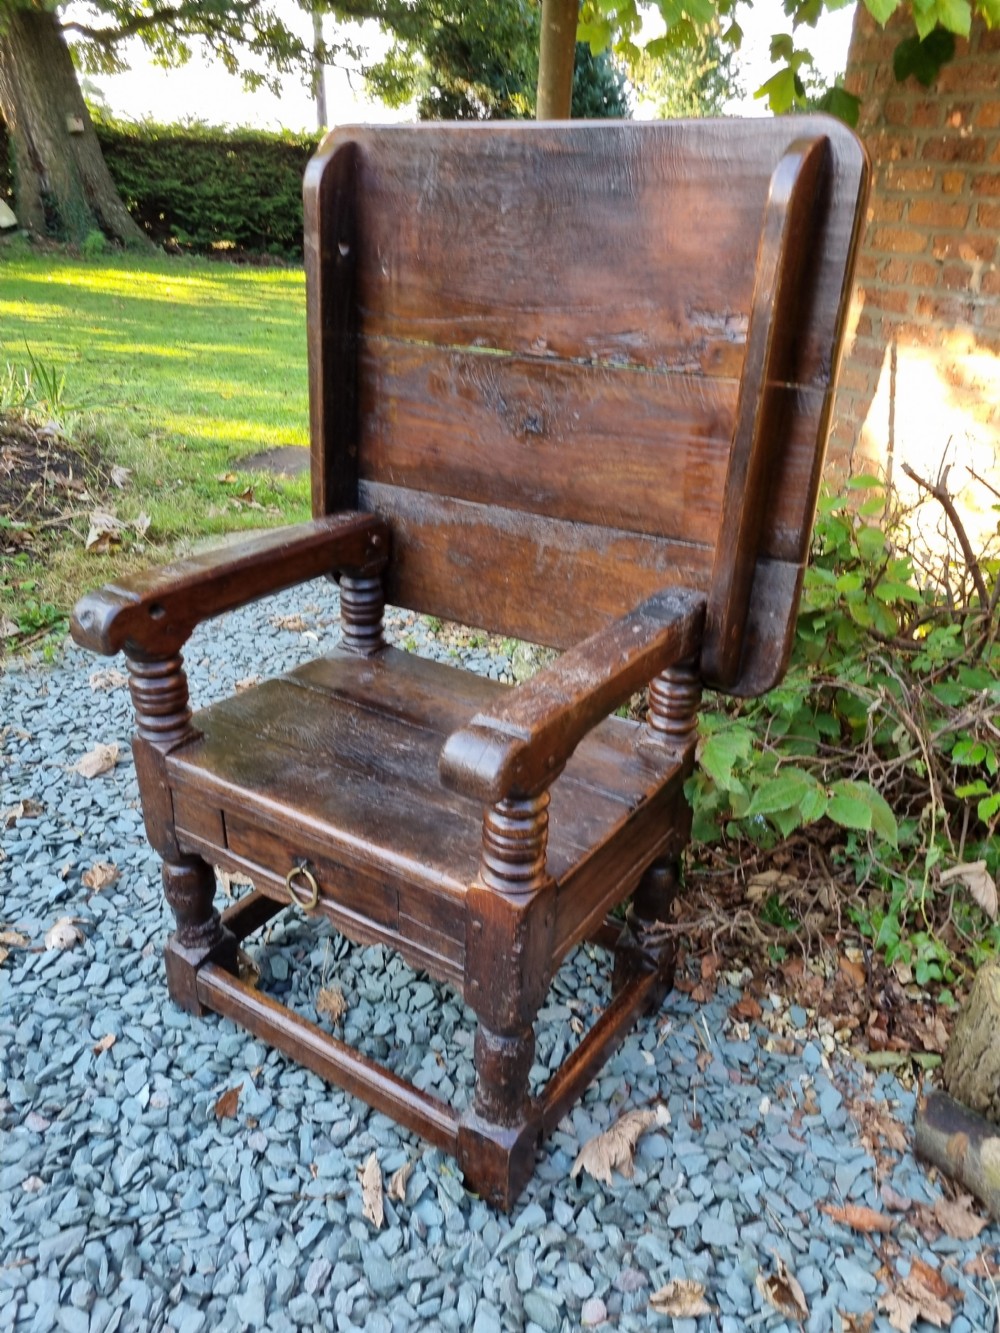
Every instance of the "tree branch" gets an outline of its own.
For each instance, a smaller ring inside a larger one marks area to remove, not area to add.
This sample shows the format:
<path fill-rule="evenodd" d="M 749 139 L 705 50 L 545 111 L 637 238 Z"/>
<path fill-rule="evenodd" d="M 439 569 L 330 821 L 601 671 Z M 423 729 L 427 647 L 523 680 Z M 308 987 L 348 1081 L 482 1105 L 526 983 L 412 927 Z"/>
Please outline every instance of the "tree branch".
<path fill-rule="evenodd" d="M 980 599 L 981 609 L 986 612 L 990 604 L 990 600 L 980 566 L 960 517 L 946 486 L 945 476 L 939 484 L 933 484 L 918 475 L 908 464 L 904 463 L 901 468 L 907 476 L 931 495 L 941 504 L 954 529 L 971 577 Z"/>
<path fill-rule="evenodd" d="M 197 30 L 209 35 L 218 29 L 216 25 L 205 22 L 204 6 L 192 0 L 188 2 L 136 15 L 127 22 L 116 28 L 96 28 L 75 20 L 67 21 L 60 24 L 62 32 L 74 32 L 87 39 L 103 46 L 111 46 L 151 28 L 182 22 L 191 22 Z M 248 16 L 255 6 L 252 0 L 248 2 L 235 5 L 231 21 L 239 21 Z"/>

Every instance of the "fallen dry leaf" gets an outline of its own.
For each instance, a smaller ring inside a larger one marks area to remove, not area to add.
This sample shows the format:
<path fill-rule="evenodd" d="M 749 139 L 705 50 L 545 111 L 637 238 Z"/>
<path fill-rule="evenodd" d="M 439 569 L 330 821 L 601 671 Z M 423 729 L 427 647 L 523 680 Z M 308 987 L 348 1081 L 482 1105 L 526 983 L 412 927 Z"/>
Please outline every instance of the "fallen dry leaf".
<path fill-rule="evenodd" d="M 880 1299 L 879 1306 L 888 1316 L 891 1327 L 901 1333 L 909 1333 L 914 1323 L 920 1318 L 940 1329 L 951 1325 L 953 1314 L 951 1306 L 926 1286 L 912 1268 L 910 1273 L 900 1285 Z"/>
<path fill-rule="evenodd" d="M 128 675 L 113 667 L 108 667 L 94 671 L 89 678 L 90 687 L 94 692 L 120 688 L 128 684 Z"/>
<path fill-rule="evenodd" d="M 0 931 L 0 945 L 20 948 L 24 948 L 30 946 L 30 938 L 17 930 L 5 930 Z"/>
<path fill-rule="evenodd" d="M 242 982 L 254 989 L 258 988 L 261 978 L 261 970 L 256 961 L 250 954 L 241 947 L 237 949 L 237 961 L 239 977 Z"/>
<path fill-rule="evenodd" d="M 608 1185 L 612 1185 L 612 1171 L 617 1168 L 626 1179 L 632 1178 L 635 1146 L 644 1132 L 655 1124 L 665 1128 L 670 1122 L 670 1113 L 661 1103 L 654 1109 L 637 1109 L 625 1113 L 605 1131 L 591 1139 L 581 1150 L 571 1168 L 571 1177 L 575 1178 L 584 1169 L 595 1179 Z"/>
<path fill-rule="evenodd" d="M 243 1085 L 237 1085 L 226 1090 L 217 1099 L 214 1106 L 215 1115 L 218 1121 L 228 1118 L 235 1118 L 239 1100 Z"/>
<path fill-rule="evenodd" d="M 316 1009 L 318 1014 L 328 1016 L 332 1024 L 338 1023 L 347 1011 L 348 1007 L 342 991 L 338 986 L 322 987 L 317 996 Z"/>
<path fill-rule="evenodd" d="M 867 1233 L 892 1231 L 895 1224 L 891 1217 L 863 1205 L 850 1204 L 840 1207 L 824 1203 L 820 1209 L 833 1219 L 855 1230 Z"/>
<path fill-rule="evenodd" d="M 19 802 L 15 805 L 4 809 L 0 814 L 0 824 L 7 828 L 15 827 L 20 819 L 36 818 L 45 812 L 45 807 L 40 803 L 30 798 Z"/>
<path fill-rule="evenodd" d="M 119 746 L 115 743 L 108 745 L 97 743 L 95 747 L 81 758 L 71 769 L 87 779 L 92 779 L 111 771 L 117 763 L 119 754 Z"/>
<path fill-rule="evenodd" d="M 957 865 L 942 873 L 939 881 L 943 887 L 957 880 L 965 884 L 973 898 L 991 920 L 996 920 L 998 912 L 998 895 L 996 883 L 988 871 L 985 859 L 974 862 Z"/>
<path fill-rule="evenodd" d="M 77 919 L 67 916 L 58 919 L 45 934 L 44 943 L 46 950 L 63 950 L 71 948 L 83 940 L 83 935 L 75 923 Z"/>
<path fill-rule="evenodd" d="M 132 474 L 129 468 L 119 465 L 114 465 L 111 469 L 110 478 L 112 485 L 119 489 L 125 489 L 128 484 Z"/>
<path fill-rule="evenodd" d="M 116 1038 L 115 1034 L 111 1033 L 106 1033 L 98 1042 L 93 1045 L 92 1050 L 95 1055 L 99 1055 L 107 1051 L 115 1044 Z"/>
<path fill-rule="evenodd" d="M 9 950 L 1 945 L 0 946 L 0 966 L 4 963 L 9 955 Z"/>
<path fill-rule="evenodd" d="M 216 866 L 216 874 L 223 893 L 228 899 L 233 899 L 234 895 L 232 891 L 234 887 L 253 887 L 251 879 L 245 874 L 241 872 L 230 873 Z"/>
<path fill-rule="evenodd" d="M 775 1259 L 776 1269 L 775 1273 L 768 1275 L 758 1271 L 756 1282 L 757 1288 L 766 1301 L 781 1313 L 797 1321 L 808 1318 L 809 1312 L 803 1290 L 794 1275 L 790 1271 L 781 1256 L 776 1254 Z"/>
<path fill-rule="evenodd" d="M 309 622 L 299 614 L 291 614 L 287 615 L 276 615 L 271 617 L 271 624 L 279 629 L 294 632 L 301 632 L 309 628 Z"/>
<path fill-rule="evenodd" d="M 914 1279 L 939 1299 L 946 1301 L 952 1299 L 958 1300 L 962 1297 L 959 1289 L 950 1285 L 939 1270 L 933 1267 L 920 1258 L 914 1257 L 910 1264 L 909 1279 Z"/>
<path fill-rule="evenodd" d="M 145 537 L 151 525 L 151 516 L 144 512 L 142 512 L 132 521 L 132 526 L 136 534 L 141 538 Z"/>
<path fill-rule="evenodd" d="M 0 616 L 0 638 L 12 638 L 17 636 L 20 632 L 18 624 L 6 616 Z"/>
<path fill-rule="evenodd" d="M 746 897 L 751 902 L 761 901 L 779 891 L 787 889 L 798 888 L 801 882 L 794 876 L 778 870 L 769 870 L 754 875 L 747 881 L 746 890 Z"/>
<path fill-rule="evenodd" d="M 674 1278 L 650 1296 L 649 1307 L 657 1313 L 677 1319 L 692 1318 L 711 1313 L 711 1308 L 704 1298 L 705 1287 L 702 1283 L 692 1279 Z"/>
<path fill-rule="evenodd" d="M 22 1182 L 22 1190 L 27 1193 L 34 1193 L 44 1188 L 44 1182 L 41 1177 L 35 1175 L 31 1175 Z"/>
<path fill-rule="evenodd" d="M 217 481 L 224 484 L 234 484 L 238 479 L 236 474 L 232 472 L 226 472 L 216 476 Z"/>
<path fill-rule="evenodd" d="M 953 1201 L 941 1197 L 934 1204 L 933 1215 L 941 1229 L 954 1239 L 967 1240 L 977 1237 L 988 1224 L 988 1220 L 972 1210 L 972 1197 L 967 1195 L 962 1195 Z"/>
<path fill-rule="evenodd" d="M 747 1021 L 758 1021 L 762 1016 L 762 1007 L 753 996 L 745 994 L 730 1010 L 730 1014 L 736 1018 Z"/>
<path fill-rule="evenodd" d="M 863 964 L 846 956 L 839 956 L 838 961 L 838 968 L 853 986 L 863 991 L 867 984 L 867 974 Z"/>
<path fill-rule="evenodd" d="M 121 543 L 121 536 L 127 526 L 114 515 L 104 510 L 94 510 L 90 516 L 90 525 L 84 548 L 95 554 L 106 553 Z"/>
<path fill-rule="evenodd" d="M 405 1202 L 407 1184 L 414 1167 L 413 1162 L 405 1162 L 391 1177 L 387 1193 L 389 1198 L 401 1202 Z"/>
<path fill-rule="evenodd" d="M 96 862 L 91 868 L 83 873 L 82 882 L 84 886 L 94 892 L 99 892 L 117 881 L 119 874 L 118 868 L 114 863 Z"/>
<path fill-rule="evenodd" d="M 381 1228 L 384 1220 L 383 1191 L 382 1177 L 376 1152 L 372 1152 L 359 1172 L 362 1189 L 363 1205 L 363 1215 L 377 1230 Z"/>
<path fill-rule="evenodd" d="M 838 1311 L 842 1327 L 842 1333 L 870 1333 L 874 1320 L 874 1312 L 870 1311 L 862 1315 Z"/>

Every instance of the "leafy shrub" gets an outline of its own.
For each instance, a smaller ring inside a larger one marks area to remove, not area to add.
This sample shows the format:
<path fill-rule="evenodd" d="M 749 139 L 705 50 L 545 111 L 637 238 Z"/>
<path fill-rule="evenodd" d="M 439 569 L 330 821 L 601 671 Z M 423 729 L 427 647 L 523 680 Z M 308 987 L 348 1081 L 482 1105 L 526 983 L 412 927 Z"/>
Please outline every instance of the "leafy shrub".
<path fill-rule="evenodd" d="M 109 171 L 130 213 L 157 244 L 174 244 L 197 251 L 226 248 L 293 258 L 301 258 L 303 219 L 301 192 L 305 166 L 318 144 L 318 137 L 243 129 L 233 131 L 201 125 L 165 126 L 149 121 L 137 123 L 95 117 L 94 124 Z M 0 198 L 11 199 L 12 185 L 5 130 L 0 122 Z"/>
<path fill-rule="evenodd" d="M 790 669 L 781 686 L 755 701 L 718 700 L 704 713 L 699 769 L 687 785 L 695 810 L 694 837 L 703 843 L 773 849 L 782 843 L 808 840 L 831 870 L 865 890 L 853 915 L 887 961 L 907 964 L 919 983 L 949 981 L 961 956 L 974 963 L 1000 945 L 1000 926 L 990 923 L 990 884 L 1000 868 L 997 828 L 1000 821 L 1000 654 L 998 611 L 1000 562 L 994 549 L 976 557 L 949 495 L 946 476 L 934 484 L 921 482 L 927 500 L 941 503 L 951 523 L 952 538 L 937 555 L 917 549 L 907 526 L 912 518 L 873 476 L 852 481 L 853 496 L 825 496 L 821 502 Z"/>
<path fill-rule="evenodd" d="M 89 231 L 80 246 L 80 252 L 84 258 L 98 258 L 106 253 L 108 249 L 108 243 L 103 233 L 98 230 Z"/>

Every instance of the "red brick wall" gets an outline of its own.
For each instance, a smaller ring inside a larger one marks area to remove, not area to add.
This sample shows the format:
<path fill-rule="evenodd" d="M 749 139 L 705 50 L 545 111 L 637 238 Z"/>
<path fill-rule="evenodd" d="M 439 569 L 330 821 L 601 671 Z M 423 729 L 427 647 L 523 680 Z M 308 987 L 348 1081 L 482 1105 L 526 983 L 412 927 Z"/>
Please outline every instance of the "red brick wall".
<path fill-rule="evenodd" d="M 950 438 L 949 459 L 994 468 L 1000 437 L 1000 93 L 1000 31 L 989 31 L 977 20 L 969 41 L 958 40 L 956 60 L 944 67 L 935 85 L 926 90 L 912 78 L 899 85 L 892 72 L 892 54 L 900 38 L 912 32 L 912 20 L 900 14 L 881 30 L 859 4 L 848 62 L 846 86 L 863 100 L 859 129 L 873 160 L 873 184 L 867 224 L 858 261 L 856 287 L 830 445 L 830 469 L 835 474 L 875 463 L 888 469 L 897 481 L 900 461 L 933 471 Z"/>

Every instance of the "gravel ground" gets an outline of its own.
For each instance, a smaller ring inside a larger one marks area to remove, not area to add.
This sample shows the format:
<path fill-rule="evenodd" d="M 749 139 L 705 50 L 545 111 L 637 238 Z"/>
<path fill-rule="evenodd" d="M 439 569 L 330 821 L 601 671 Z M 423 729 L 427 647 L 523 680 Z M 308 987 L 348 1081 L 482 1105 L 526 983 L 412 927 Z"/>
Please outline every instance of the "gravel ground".
<path fill-rule="evenodd" d="M 168 926 L 155 859 L 145 842 L 128 745 L 132 723 L 125 687 L 92 688 L 90 677 L 106 665 L 70 646 L 54 668 L 13 663 L 0 679 L 3 806 L 38 803 L 2 821 L 0 929 L 22 931 L 31 947 L 12 946 L 0 969 L 0 1329 L 109 1333 L 113 1330 L 474 1329 L 670 1328 L 679 1333 L 799 1327 L 764 1300 L 756 1280 L 787 1264 L 809 1306 L 808 1331 L 859 1329 L 916 1258 L 939 1270 L 954 1290 L 952 1333 L 995 1328 L 995 1296 L 989 1281 L 964 1271 L 970 1260 L 1000 1243 L 996 1227 L 964 1243 L 942 1235 L 932 1246 L 902 1213 L 890 1237 L 853 1232 L 821 1211 L 821 1205 L 865 1204 L 884 1210 L 883 1187 L 928 1204 L 940 1193 L 909 1155 L 863 1139 L 849 1108 L 860 1094 L 877 1121 L 911 1126 L 915 1098 L 890 1075 L 872 1076 L 837 1057 L 795 1006 L 783 1014 L 792 1042 L 730 1017 L 740 977 L 728 977 L 704 1005 L 674 992 L 657 1018 L 645 1021 L 543 1148 L 535 1177 L 509 1219 L 464 1193 L 455 1163 L 220 1019 L 192 1020 L 168 1001 L 159 950 Z M 288 914 L 255 949 L 264 987 L 311 1014 L 320 987 L 337 984 L 347 1000 L 345 1036 L 459 1106 L 472 1085 L 470 1014 L 454 996 L 380 949 L 359 949 Z M 229 693 L 237 681 L 290 668 L 335 636 L 336 591 L 321 581 L 200 629 L 186 653 L 196 704 Z M 605 958 L 582 948 L 560 970 L 540 1025 L 537 1080 L 560 1061 L 605 994 Z M 633 1178 L 606 1186 L 569 1172 L 580 1146 L 624 1110 L 663 1099 L 673 1123 L 640 1139 Z M 412 617 L 395 613 L 389 626 L 395 642 L 507 678 L 512 664 L 482 643 L 454 645 Z M 374 1151 L 385 1178 L 408 1161 L 414 1165 L 403 1202 L 388 1201 L 381 1231 L 364 1219 L 358 1169 Z M 675 1276 L 704 1282 L 712 1314 L 674 1321 L 649 1309 L 649 1295 Z M 113 771 L 90 781 L 67 769 L 97 742 L 121 745 Z M 83 937 L 69 950 L 43 948 L 44 933 L 62 917 L 72 917 Z M 119 879 L 99 892 L 86 888 L 81 877 L 97 861 L 117 864 Z M 236 1116 L 217 1118 L 216 1101 L 240 1087 Z"/>

